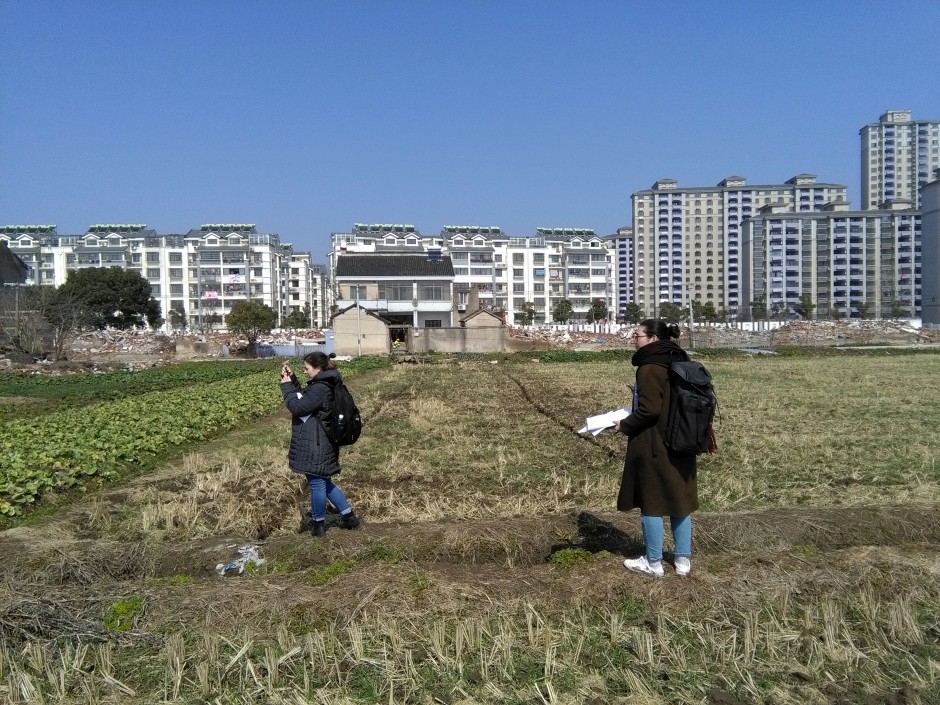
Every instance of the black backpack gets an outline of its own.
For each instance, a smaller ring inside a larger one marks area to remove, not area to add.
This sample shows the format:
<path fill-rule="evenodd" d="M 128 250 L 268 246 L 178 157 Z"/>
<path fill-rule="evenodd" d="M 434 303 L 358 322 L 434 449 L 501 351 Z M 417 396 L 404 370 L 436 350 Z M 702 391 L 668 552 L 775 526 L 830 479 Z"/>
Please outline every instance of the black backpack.
<path fill-rule="evenodd" d="M 345 384 L 341 381 L 334 385 L 329 385 L 333 392 L 333 401 L 332 410 L 321 413 L 318 418 L 327 436 L 332 443 L 342 446 L 355 444 L 361 434 L 362 428 L 362 421 L 360 412 Z"/>
<path fill-rule="evenodd" d="M 671 362 L 668 373 L 670 386 L 670 404 L 664 438 L 667 447 L 677 453 L 696 454 L 715 451 L 716 445 L 712 424 L 717 408 L 717 398 L 713 388 L 711 375 L 700 362 L 692 361 Z"/>

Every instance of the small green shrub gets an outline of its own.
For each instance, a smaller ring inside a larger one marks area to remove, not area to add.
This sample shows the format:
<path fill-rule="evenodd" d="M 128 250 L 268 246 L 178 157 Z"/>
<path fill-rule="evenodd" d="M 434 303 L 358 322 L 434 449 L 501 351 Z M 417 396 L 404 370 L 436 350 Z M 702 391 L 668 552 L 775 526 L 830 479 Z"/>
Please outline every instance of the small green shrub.
<path fill-rule="evenodd" d="M 309 577 L 310 582 L 315 585 L 323 585 L 328 583 L 337 577 L 351 570 L 355 564 L 355 561 L 350 559 L 339 559 L 310 572 Z"/>
<path fill-rule="evenodd" d="M 553 565 L 565 568 L 569 568 L 591 561 L 594 556 L 590 551 L 582 548 L 570 548 L 561 550 L 554 552 L 548 561 Z"/>
<path fill-rule="evenodd" d="M 402 551 L 396 548 L 392 548 L 383 543 L 376 543 L 369 548 L 366 554 L 370 559 L 381 562 L 391 564 L 396 564 L 402 561 L 405 557 Z"/>
<path fill-rule="evenodd" d="M 135 596 L 125 600 L 119 601 L 112 604 L 108 609 L 104 618 L 104 624 L 107 629 L 114 631 L 127 631 L 132 628 L 135 620 L 143 611 L 144 599 L 142 596 Z"/>

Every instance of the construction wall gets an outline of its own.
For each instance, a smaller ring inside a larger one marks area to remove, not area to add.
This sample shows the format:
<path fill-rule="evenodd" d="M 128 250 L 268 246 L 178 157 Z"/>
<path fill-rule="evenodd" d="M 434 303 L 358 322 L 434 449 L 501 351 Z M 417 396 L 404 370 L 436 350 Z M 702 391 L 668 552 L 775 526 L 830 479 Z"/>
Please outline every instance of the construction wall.
<path fill-rule="evenodd" d="M 509 336 L 508 328 L 503 326 L 495 327 L 491 326 L 474 328 L 461 327 L 449 328 L 428 328 L 411 330 L 408 351 L 415 353 L 439 352 L 446 353 L 479 353 L 502 352 L 507 350 Z"/>
<path fill-rule="evenodd" d="M 357 312 L 355 308 L 333 318 L 333 326 L 335 353 L 342 356 L 373 355 L 389 355 L 391 345 L 389 327 L 382 320 L 363 311 Z"/>

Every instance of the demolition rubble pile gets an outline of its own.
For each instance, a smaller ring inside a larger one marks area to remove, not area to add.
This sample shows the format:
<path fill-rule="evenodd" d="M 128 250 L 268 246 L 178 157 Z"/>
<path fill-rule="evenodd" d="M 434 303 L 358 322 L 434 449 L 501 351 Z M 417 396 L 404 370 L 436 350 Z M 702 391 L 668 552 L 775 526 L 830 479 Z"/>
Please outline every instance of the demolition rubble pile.
<path fill-rule="evenodd" d="M 128 356 L 153 356 L 172 357 L 176 354 L 178 346 L 192 349 L 195 343 L 203 344 L 208 356 L 220 356 L 223 345 L 227 345 L 231 355 L 247 352 L 248 340 L 231 334 L 213 331 L 202 334 L 167 334 L 145 330 L 131 330 L 125 331 L 105 330 L 82 333 L 72 341 L 68 355 L 69 359 L 80 360 L 119 355 Z M 310 340 L 323 340 L 324 332 L 318 329 L 273 332 L 259 339 L 258 344 L 281 345 Z"/>
<path fill-rule="evenodd" d="M 680 341 L 684 346 L 699 347 L 770 348 L 783 345 L 825 346 L 830 345 L 880 345 L 940 344 L 940 331 L 914 327 L 893 321 L 881 320 L 840 320 L 836 321 L 791 321 L 773 329 L 749 330 L 731 325 L 710 325 L 696 326 L 690 331 L 687 325 L 682 326 Z M 551 347 L 572 349 L 581 348 L 601 349 L 633 346 L 631 337 L 635 329 L 629 325 L 614 333 L 528 328 L 513 328 L 510 333 L 511 337 L 537 340 Z"/>

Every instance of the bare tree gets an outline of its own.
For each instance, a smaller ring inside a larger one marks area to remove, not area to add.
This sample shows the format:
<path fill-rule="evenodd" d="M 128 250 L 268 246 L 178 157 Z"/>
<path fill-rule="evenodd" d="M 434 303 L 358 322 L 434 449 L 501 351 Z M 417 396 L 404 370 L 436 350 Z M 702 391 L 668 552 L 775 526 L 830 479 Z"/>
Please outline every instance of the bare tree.
<path fill-rule="evenodd" d="M 42 299 L 45 294 L 42 287 L 4 286 L 0 288 L 0 340 L 15 351 L 34 356 L 42 354 L 49 336 L 49 326 L 42 314 Z"/>
<path fill-rule="evenodd" d="M 52 337 L 53 360 L 64 360 L 66 347 L 87 324 L 89 319 L 89 314 L 86 302 L 78 292 L 72 288 L 61 287 L 50 291 L 44 300 L 43 315 L 51 327 Z"/>

